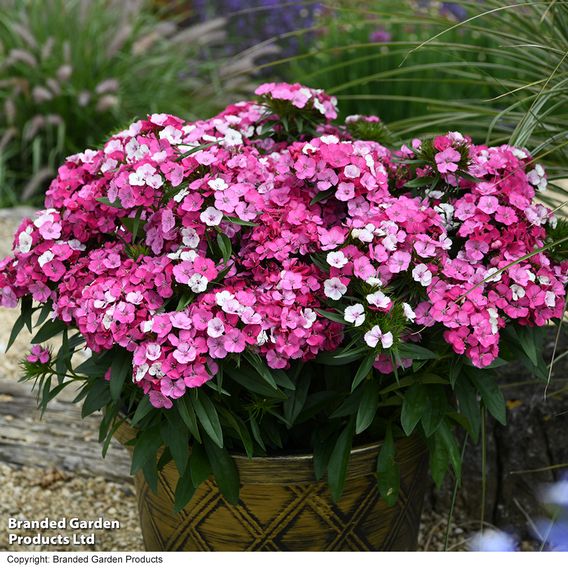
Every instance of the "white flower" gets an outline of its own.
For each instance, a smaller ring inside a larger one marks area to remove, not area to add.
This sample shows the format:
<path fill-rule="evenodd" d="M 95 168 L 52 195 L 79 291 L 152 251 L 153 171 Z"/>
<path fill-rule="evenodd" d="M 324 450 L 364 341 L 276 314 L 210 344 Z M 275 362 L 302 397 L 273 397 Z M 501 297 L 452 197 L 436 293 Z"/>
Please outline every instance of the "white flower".
<path fill-rule="evenodd" d="M 306 322 L 302 327 L 305 329 L 308 329 L 312 327 L 317 318 L 317 313 L 313 310 L 309 308 L 307 308 L 303 310 L 302 314 Z"/>
<path fill-rule="evenodd" d="M 172 144 L 178 144 L 182 142 L 182 131 L 178 129 L 171 125 L 169 125 L 159 132 L 159 139 L 165 139 Z"/>
<path fill-rule="evenodd" d="M 229 301 L 235 298 L 233 294 L 226 290 L 224 290 L 224 291 L 216 293 L 215 297 L 217 305 L 221 307 L 222 307 Z"/>
<path fill-rule="evenodd" d="M 404 314 L 407 319 L 412 322 L 414 322 L 416 315 L 412 308 L 411 307 L 408 303 L 402 303 Z"/>
<path fill-rule="evenodd" d="M 501 280 L 502 273 L 500 271 L 497 267 L 492 267 L 486 271 L 484 280 L 488 282 L 497 282 Z"/>
<path fill-rule="evenodd" d="M 136 374 L 134 379 L 135 383 L 140 381 L 145 377 L 148 372 L 149 368 L 149 364 L 143 364 L 139 366 L 138 366 L 136 370 Z"/>
<path fill-rule="evenodd" d="M 146 346 L 146 352 L 145 350 L 146 358 L 147 360 L 154 361 L 160 358 L 161 354 L 161 348 L 159 344 L 151 343 Z"/>
<path fill-rule="evenodd" d="M 366 281 L 367 284 L 373 287 L 377 287 L 382 286 L 382 282 L 381 279 L 375 276 L 370 276 Z"/>
<path fill-rule="evenodd" d="M 491 326 L 492 334 L 497 334 L 498 330 L 498 311 L 493 308 L 488 308 L 487 310 L 490 317 L 489 322 Z"/>
<path fill-rule="evenodd" d="M 216 179 L 208 181 L 208 186 L 215 191 L 223 191 L 228 188 L 228 184 L 221 178 L 216 178 Z"/>
<path fill-rule="evenodd" d="M 324 294 L 329 298 L 334 300 L 338 300 L 347 292 L 347 287 L 343 284 L 339 278 L 335 277 L 324 281 Z"/>
<path fill-rule="evenodd" d="M 525 289 L 521 286 L 517 284 L 513 284 L 510 288 L 512 293 L 512 299 L 516 301 L 516 300 L 524 298 L 526 294 Z"/>
<path fill-rule="evenodd" d="M 339 140 L 335 135 L 325 135 L 320 137 L 321 142 L 325 144 L 336 144 L 340 141 Z"/>
<path fill-rule="evenodd" d="M 344 320 L 352 324 L 357 327 L 363 324 L 365 320 L 365 310 L 363 304 L 357 304 L 350 306 L 346 307 L 344 313 Z"/>
<path fill-rule="evenodd" d="M 239 145 L 243 143 L 243 139 L 241 133 L 231 128 L 227 128 L 224 138 L 224 142 L 226 146 L 234 146 Z"/>
<path fill-rule="evenodd" d="M 143 300 L 144 299 L 142 293 L 139 291 L 133 291 L 135 292 L 131 292 L 127 293 L 126 297 L 126 301 L 130 303 L 135 305 L 139 305 Z"/>
<path fill-rule="evenodd" d="M 362 242 L 369 243 L 373 241 L 373 232 L 366 228 L 360 229 L 356 228 L 351 231 L 351 235 Z"/>
<path fill-rule="evenodd" d="M 527 174 L 527 179 L 531 185 L 535 186 L 538 191 L 545 191 L 547 187 L 547 183 L 545 171 L 541 165 L 537 164 L 534 169 Z"/>
<path fill-rule="evenodd" d="M 209 207 L 200 214 L 200 220 L 204 223 L 209 226 L 215 226 L 219 225 L 223 217 L 223 213 L 217 209 L 213 207 Z"/>
<path fill-rule="evenodd" d="M 547 291 L 545 295 L 545 305 L 551 308 L 554 308 L 556 304 L 556 298 L 555 294 L 551 291 Z"/>
<path fill-rule="evenodd" d="M 163 180 L 160 174 L 156 172 L 156 168 L 147 163 L 139 167 L 136 171 L 129 174 L 129 184 L 133 186 L 142 186 L 147 185 L 155 189 L 160 188 L 163 184 Z"/>
<path fill-rule="evenodd" d="M 332 252 L 329 252 L 327 256 L 327 263 L 331 266 L 338 268 L 341 268 L 347 264 L 348 260 L 342 251 L 336 251 Z"/>
<path fill-rule="evenodd" d="M 188 227 L 184 227 L 181 231 L 182 241 L 184 245 L 194 249 L 198 247 L 200 241 L 199 237 L 197 233 L 194 228 Z"/>
<path fill-rule="evenodd" d="M 224 333 L 225 329 L 223 322 L 219 318 L 215 317 L 208 322 L 207 329 L 207 333 L 209 337 L 215 338 L 219 337 Z"/>
<path fill-rule="evenodd" d="M 359 177 L 360 175 L 360 170 L 357 166 L 353 165 L 349 165 L 345 166 L 344 171 L 345 176 L 350 179 L 355 179 Z"/>
<path fill-rule="evenodd" d="M 189 194 L 189 190 L 190 189 L 186 188 L 178 192 L 173 198 L 175 202 L 180 203 L 182 202 L 185 197 Z"/>
<path fill-rule="evenodd" d="M 266 332 L 267 331 L 261 330 L 263 331 L 260 331 L 257 337 L 257 345 L 261 346 L 265 344 L 268 340 L 268 336 Z"/>
<path fill-rule="evenodd" d="M 393 344 L 393 336 L 391 332 L 384 334 L 378 325 L 376 325 L 364 335 L 364 339 L 367 345 L 372 348 L 375 348 L 380 341 L 383 348 L 386 349 L 390 348 Z"/>
<path fill-rule="evenodd" d="M 140 325 L 141 331 L 144 333 L 150 333 L 152 330 L 153 325 L 155 320 L 151 319 L 150 320 L 142 322 Z"/>
<path fill-rule="evenodd" d="M 21 253 L 28 253 L 31 249 L 32 244 L 33 240 L 30 234 L 26 231 L 19 234 L 18 239 L 18 245 L 17 250 Z M 30 229 L 32 227 L 27 227 Z"/>
<path fill-rule="evenodd" d="M 368 303 L 378 308 L 384 309 L 388 307 L 391 301 L 389 297 L 385 295 L 382 291 L 377 291 L 367 295 L 366 298 Z"/>
<path fill-rule="evenodd" d="M 38 261 L 39 265 L 43 268 L 44 265 L 50 262 L 54 259 L 54 254 L 52 251 L 48 250 L 38 257 Z"/>
<path fill-rule="evenodd" d="M 526 159 L 528 156 L 526 152 L 524 150 L 516 148 L 513 147 L 511 150 L 514 156 L 520 159 Z"/>
<path fill-rule="evenodd" d="M 189 279 L 187 284 L 194 293 L 200 293 L 206 290 L 207 286 L 209 282 L 207 278 L 199 273 L 194 273 Z"/>
<path fill-rule="evenodd" d="M 432 273 L 425 264 L 418 264 L 412 271 L 412 275 L 414 280 L 419 283 L 423 286 L 427 286 L 431 284 L 432 280 Z"/>
<path fill-rule="evenodd" d="M 197 257 L 198 256 L 195 250 L 183 250 L 179 251 L 179 256 L 180 260 L 193 262 Z"/>

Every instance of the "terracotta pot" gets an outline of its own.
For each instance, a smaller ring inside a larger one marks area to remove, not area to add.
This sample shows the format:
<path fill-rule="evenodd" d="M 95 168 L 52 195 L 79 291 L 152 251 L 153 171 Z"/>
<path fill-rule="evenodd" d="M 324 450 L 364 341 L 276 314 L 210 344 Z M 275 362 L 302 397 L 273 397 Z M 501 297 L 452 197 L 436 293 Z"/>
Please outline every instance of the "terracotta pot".
<path fill-rule="evenodd" d="M 244 456 L 235 456 L 241 482 L 240 501 L 236 507 L 224 501 L 216 484 L 211 479 L 200 486 L 187 506 L 178 514 L 173 513 L 174 491 L 180 475 L 172 461 L 159 474 L 158 492 L 154 495 L 139 472 L 135 477 L 141 525 L 146 551 L 400 551 L 415 550 L 426 484 L 427 454 L 421 438 L 412 438 L 398 440 L 396 454 L 401 473 L 401 488 L 398 503 L 389 508 L 378 493 L 375 474 L 376 460 L 380 444 L 356 448 L 352 452 L 343 496 L 337 504 L 333 502 L 325 483 L 314 480 L 312 455 L 302 455 L 249 459 Z M 136 435 L 130 427 L 122 426 L 115 437 L 124 444 Z"/>

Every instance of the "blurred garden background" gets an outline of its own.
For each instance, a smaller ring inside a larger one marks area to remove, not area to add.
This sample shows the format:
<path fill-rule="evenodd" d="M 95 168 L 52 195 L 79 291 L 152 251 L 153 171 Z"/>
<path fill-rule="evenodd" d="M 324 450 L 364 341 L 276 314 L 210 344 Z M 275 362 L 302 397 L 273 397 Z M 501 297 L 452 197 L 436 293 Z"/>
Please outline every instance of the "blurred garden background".
<path fill-rule="evenodd" d="M 9 236 L 21 218 L 22 207 L 41 207 L 44 193 L 65 156 L 99 145 L 108 135 L 150 112 L 167 112 L 187 119 L 208 118 L 233 101 L 250 98 L 257 83 L 273 80 L 295 82 L 322 89 L 337 97 L 341 114 L 377 114 L 385 125 L 382 142 L 395 145 L 410 142 L 414 136 L 458 130 L 473 137 L 476 143 L 498 144 L 509 143 L 526 148 L 549 173 L 549 191 L 542 197 L 565 223 L 568 170 L 568 4 L 557 0 L 536 1 L 482 0 L 439 2 L 424 0 L 337 0 L 326 2 L 271 0 L 0 0 L 0 200 L 3 253 L 9 253 Z M 542 348 L 550 365 L 550 376 L 535 380 L 513 369 L 504 379 L 511 422 L 506 429 L 488 423 L 483 447 L 471 448 L 465 481 L 458 495 L 452 480 L 442 489 L 431 493 L 427 506 L 429 523 L 423 528 L 422 549 L 467 546 L 467 534 L 486 524 L 512 528 L 525 541 L 537 538 L 530 526 L 538 505 L 535 490 L 539 483 L 556 479 L 568 464 L 567 416 L 568 364 L 565 333 L 552 328 Z M 17 419 L 9 411 L 17 392 L 6 388 L 0 391 L 0 429 Z M 0 387 L 17 378 L 15 362 L 0 355 Z M 0 430 L 0 460 L 28 466 L 26 459 L 8 458 L 15 446 Z M 86 466 L 84 461 L 62 463 L 56 459 L 53 465 L 62 474 L 54 483 L 64 483 L 69 470 Z M 6 342 L 13 315 L 1 312 L 0 342 Z M 447 511 L 452 513 L 457 504 L 453 527 L 446 535 Z"/>

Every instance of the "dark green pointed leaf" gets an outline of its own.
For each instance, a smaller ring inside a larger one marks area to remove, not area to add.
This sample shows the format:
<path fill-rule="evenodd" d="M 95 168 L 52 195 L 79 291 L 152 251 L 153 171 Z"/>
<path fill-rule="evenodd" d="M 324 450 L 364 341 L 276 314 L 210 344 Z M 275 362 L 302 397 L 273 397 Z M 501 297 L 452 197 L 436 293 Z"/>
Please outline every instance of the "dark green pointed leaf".
<path fill-rule="evenodd" d="M 370 426 L 374 419 L 377 411 L 379 398 L 379 389 L 377 384 L 373 381 L 368 381 L 365 385 L 363 394 L 356 417 L 356 434 L 360 434 Z"/>
<path fill-rule="evenodd" d="M 502 424 L 506 425 L 506 404 L 502 392 L 493 376 L 487 373 L 476 371 L 478 372 L 468 372 L 468 376 L 471 380 L 479 392 L 482 400 L 488 411 Z"/>
<path fill-rule="evenodd" d="M 191 449 L 191 454 L 189 464 L 189 470 L 193 484 L 196 488 L 209 478 L 212 473 L 212 469 L 204 447 L 199 444 L 194 444 Z"/>
<path fill-rule="evenodd" d="M 131 469 L 131 475 L 133 475 L 139 470 L 151 459 L 155 460 L 157 452 L 162 443 L 162 439 L 159 427 L 156 426 L 140 432 L 135 442 L 132 458 Z"/>
<path fill-rule="evenodd" d="M 360 364 L 353 380 L 351 388 L 351 393 L 358 387 L 361 382 L 367 378 L 372 371 L 375 360 L 376 360 L 377 354 L 373 352 L 368 355 L 362 360 Z"/>
<path fill-rule="evenodd" d="M 385 434 L 385 438 L 380 450 L 377 460 L 377 480 L 379 491 L 389 507 L 395 506 L 398 497 L 400 486 L 400 474 L 399 467 L 395 459 L 395 447 L 391 425 L 389 424 Z"/>
<path fill-rule="evenodd" d="M 403 402 L 401 414 L 401 424 L 406 435 L 409 437 L 426 411 L 427 403 L 428 405 L 427 388 L 421 384 L 415 384 L 406 391 Z"/>
<path fill-rule="evenodd" d="M 336 502 L 339 500 L 343 492 L 352 445 L 355 421 L 353 417 L 337 439 L 329 460 L 328 467 L 328 483 L 332 499 Z"/>
<path fill-rule="evenodd" d="M 112 399 L 116 402 L 119 398 L 125 381 L 131 371 L 132 355 L 124 349 L 113 349 L 113 358 L 111 366 L 111 370 L 110 391 Z"/>
<path fill-rule="evenodd" d="M 178 513 L 189 503 L 193 496 L 196 489 L 193 484 L 188 471 L 186 474 L 180 477 L 176 485 L 174 501 L 174 512 Z"/>
<path fill-rule="evenodd" d="M 68 327 L 66 323 L 60 320 L 51 320 L 45 323 L 32 339 L 31 342 L 33 344 L 39 344 L 44 342 L 48 340 L 62 332 Z"/>
<path fill-rule="evenodd" d="M 223 496 L 230 504 L 234 505 L 238 504 L 240 487 L 238 470 L 233 459 L 227 450 L 218 446 L 209 436 L 204 436 L 204 442 L 205 450 L 217 484 Z"/>
<path fill-rule="evenodd" d="M 198 394 L 192 392 L 192 401 L 194 409 L 200 424 L 214 442 L 221 448 L 223 447 L 223 434 L 217 411 L 214 405 L 209 398 L 203 391 Z"/>

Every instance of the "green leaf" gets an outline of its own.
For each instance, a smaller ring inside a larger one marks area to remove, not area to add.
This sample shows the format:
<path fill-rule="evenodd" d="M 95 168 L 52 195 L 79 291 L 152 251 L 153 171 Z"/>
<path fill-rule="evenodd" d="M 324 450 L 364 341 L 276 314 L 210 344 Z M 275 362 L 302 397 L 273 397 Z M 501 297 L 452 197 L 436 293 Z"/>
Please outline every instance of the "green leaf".
<path fill-rule="evenodd" d="M 142 469 L 145 481 L 153 492 L 157 494 L 158 486 L 158 480 L 157 465 L 156 454 L 155 454 L 143 464 Z"/>
<path fill-rule="evenodd" d="M 226 264 L 230 258 L 232 254 L 232 245 L 230 239 L 226 235 L 222 233 L 217 233 L 217 243 L 221 252 L 223 260 Z"/>
<path fill-rule="evenodd" d="M 314 434 L 314 440 L 313 444 L 314 452 L 314 475 L 317 480 L 321 480 L 326 472 L 331 455 L 335 445 L 335 437 L 329 431 L 328 425 L 318 429 Z"/>
<path fill-rule="evenodd" d="M 356 434 L 360 434 L 370 426 L 374 419 L 377 411 L 379 398 L 379 392 L 378 385 L 373 381 L 368 381 L 364 387 L 363 394 L 356 417 Z"/>
<path fill-rule="evenodd" d="M 333 366 L 344 366 L 350 363 L 358 360 L 365 356 L 368 352 L 368 348 L 356 348 L 358 349 L 353 349 L 325 352 L 320 352 L 316 358 L 316 362 L 326 365 Z"/>
<path fill-rule="evenodd" d="M 471 380 L 479 392 L 482 400 L 485 406 L 492 416 L 502 424 L 506 425 L 506 404 L 502 392 L 493 376 L 487 373 L 481 372 L 473 372 L 468 368 L 468 376 Z"/>
<path fill-rule="evenodd" d="M 286 395 L 276 388 L 272 387 L 260 374 L 250 369 L 246 370 L 228 365 L 224 365 L 224 372 L 233 380 L 242 386 L 247 390 L 254 392 L 266 397 L 275 398 L 285 400 Z"/>
<path fill-rule="evenodd" d="M 389 423 L 385 434 L 385 438 L 380 450 L 377 460 L 377 483 L 381 495 L 385 500 L 388 506 L 391 507 L 395 505 L 398 497 L 400 486 L 400 474 L 399 467 L 395 460 L 395 445 L 393 437 L 391 424 Z"/>
<path fill-rule="evenodd" d="M 162 438 L 165 444 L 170 450 L 172 456 L 176 464 L 178 471 L 181 475 L 185 472 L 189 458 L 189 445 L 188 432 L 180 416 L 174 412 L 170 411 L 166 413 L 166 421 L 162 423 L 161 430 Z"/>
<path fill-rule="evenodd" d="M 199 442 L 201 442 L 201 437 L 198 426 L 196 414 L 190 400 L 186 395 L 176 400 L 174 403 L 182 419 L 195 439 Z"/>
<path fill-rule="evenodd" d="M 92 380 L 89 387 L 87 389 L 87 393 L 83 405 L 81 414 L 83 418 L 92 414 L 96 411 L 99 410 L 111 402 L 111 395 L 108 381 L 101 378 Z"/>
<path fill-rule="evenodd" d="M 377 354 L 373 352 L 368 355 L 362 360 L 360 364 L 353 380 L 351 388 L 351 393 L 355 390 L 363 380 L 365 380 L 372 371 L 374 362 L 376 361 Z"/>
<path fill-rule="evenodd" d="M 287 399 L 283 404 L 283 408 L 284 416 L 288 423 L 293 424 L 302 411 L 306 401 L 312 378 L 310 374 L 306 372 L 298 379 L 295 391 L 290 392 Z"/>
<path fill-rule="evenodd" d="M 425 386 L 421 384 L 415 384 L 406 391 L 403 402 L 401 414 L 401 424 L 406 435 L 409 437 L 426 411 L 428 401 L 427 394 L 427 390 Z"/>
<path fill-rule="evenodd" d="M 146 225 L 146 221 L 141 220 L 140 217 L 143 210 L 142 208 L 139 208 L 135 216 L 136 217 L 123 217 L 119 220 L 126 230 L 132 234 L 132 243 L 136 240 L 140 227 L 144 227 Z"/>
<path fill-rule="evenodd" d="M 203 482 L 209 478 L 212 472 L 212 469 L 208 459 L 207 455 L 203 446 L 199 444 L 192 444 L 191 453 L 189 460 L 189 468 L 191 477 L 193 484 L 197 489 Z"/>
<path fill-rule="evenodd" d="M 461 455 L 460 450 L 454 436 L 452 429 L 447 420 L 444 420 L 437 431 L 435 436 L 439 436 L 446 447 L 453 468 L 457 478 L 461 478 Z"/>
<path fill-rule="evenodd" d="M 536 343 L 533 330 L 530 326 L 516 328 L 517 335 L 520 344 L 523 350 L 534 366 L 538 366 L 538 355 Z"/>
<path fill-rule="evenodd" d="M 411 188 L 417 188 L 425 186 L 430 185 L 435 182 L 438 177 L 424 176 L 426 177 L 419 177 L 409 181 L 404 184 L 404 187 Z"/>
<path fill-rule="evenodd" d="M 401 343 L 397 349 L 398 356 L 401 358 L 406 358 L 420 360 L 424 360 L 437 359 L 439 355 L 419 345 L 414 344 L 410 343 Z"/>
<path fill-rule="evenodd" d="M 427 393 L 427 404 L 421 420 L 425 435 L 428 437 L 432 435 L 438 428 L 444 417 L 448 408 L 447 396 L 444 387 L 433 385 L 426 389 Z"/>
<path fill-rule="evenodd" d="M 330 320 L 341 324 L 346 325 L 347 322 L 345 320 L 343 316 L 337 313 L 324 310 L 316 308 L 316 312 L 322 316 Z"/>
<path fill-rule="evenodd" d="M 150 402 L 149 397 L 145 395 L 138 404 L 135 412 L 131 422 L 132 426 L 136 426 L 141 420 L 151 412 L 154 408 Z"/>
<path fill-rule="evenodd" d="M 352 445 L 354 428 L 354 418 L 352 418 L 339 436 L 331 454 L 328 465 L 328 482 L 331 495 L 334 502 L 339 500 L 343 492 Z"/>
<path fill-rule="evenodd" d="M 133 475 L 139 470 L 151 459 L 155 460 L 156 454 L 162 443 L 162 439 L 159 426 L 156 426 L 140 432 L 136 439 L 132 456 L 131 471 L 131 475 Z"/>
<path fill-rule="evenodd" d="M 117 197 L 116 201 L 112 202 L 110 201 L 108 197 L 100 197 L 95 199 L 97 201 L 108 206 L 121 209 L 123 207 L 120 201 Z"/>
<path fill-rule="evenodd" d="M 66 323 L 60 320 L 56 319 L 57 320 L 51 320 L 45 323 L 31 340 L 31 344 L 39 344 L 44 342 L 64 331 L 68 326 Z"/>
<path fill-rule="evenodd" d="M 452 359 L 449 370 L 449 378 L 451 386 L 454 387 L 459 377 L 463 367 L 463 361 L 460 357 L 456 357 Z"/>
<path fill-rule="evenodd" d="M 25 319 L 21 314 L 16 320 L 13 326 L 7 345 L 4 352 L 7 352 L 13 344 L 22 330 L 25 324 Z"/>
<path fill-rule="evenodd" d="M 217 411 L 214 405 L 206 394 L 202 391 L 198 394 L 193 391 L 191 391 L 193 406 L 198 419 L 205 431 L 216 444 L 221 448 L 223 447 L 223 434 Z"/>
<path fill-rule="evenodd" d="M 274 390 L 278 389 L 275 379 L 272 375 L 271 371 L 263 360 L 257 354 L 249 353 L 245 352 L 244 357 L 251 365 L 252 369 L 262 377 Z"/>
<path fill-rule="evenodd" d="M 335 193 L 336 189 L 333 188 L 325 191 L 321 191 L 310 201 L 310 205 L 314 205 L 319 202 L 324 200 L 330 197 Z"/>
<path fill-rule="evenodd" d="M 475 444 L 479 438 L 481 423 L 481 410 L 477 395 L 477 391 L 465 375 L 457 381 L 455 387 L 455 392 L 458 402 L 460 413 L 467 419 L 469 426 L 468 431 Z"/>
<path fill-rule="evenodd" d="M 176 486 L 174 500 L 174 512 L 179 513 L 190 501 L 195 493 L 196 489 L 192 482 L 192 481 L 188 471 L 185 475 L 181 475 Z"/>
<path fill-rule="evenodd" d="M 224 215 L 223 219 L 226 221 L 242 226 L 249 227 L 254 227 L 259 226 L 255 223 L 251 222 L 242 220 L 238 218 L 225 215 Z"/>
<path fill-rule="evenodd" d="M 113 358 L 111 366 L 110 392 L 113 401 L 118 401 L 120 397 L 125 380 L 131 370 L 132 360 L 132 355 L 124 349 L 116 348 L 113 351 Z"/>
<path fill-rule="evenodd" d="M 256 442 L 258 443 L 262 450 L 266 451 L 265 445 L 260 428 L 257 421 L 255 417 L 251 414 L 249 418 L 250 421 L 251 431 Z"/>
<path fill-rule="evenodd" d="M 446 445 L 440 435 L 437 433 L 427 440 L 429 448 L 430 464 L 430 469 L 432 477 L 438 489 L 440 488 L 442 484 L 449 465 L 449 454 Z"/>
<path fill-rule="evenodd" d="M 227 450 L 218 446 L 217 443 L 207 436 L 204 439 L 205 450 L 217 484 L 224 498 L 232 505 L 237 505 L 239 500 L 239 491 L 240 487 L 238 471 L 233 459 Z"/>

